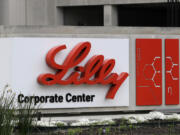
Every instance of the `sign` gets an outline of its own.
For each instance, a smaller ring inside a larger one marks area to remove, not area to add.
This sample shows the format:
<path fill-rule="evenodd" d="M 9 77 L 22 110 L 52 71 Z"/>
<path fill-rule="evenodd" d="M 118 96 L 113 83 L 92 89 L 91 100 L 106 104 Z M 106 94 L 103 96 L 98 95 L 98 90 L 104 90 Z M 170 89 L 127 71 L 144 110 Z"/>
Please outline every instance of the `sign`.
<path fill-rule="evenodd" d="M 175 105 L 179 104 L 179 40 L 177 39 L 166 39 L 165 42 L 165 71 L 166 80 L 165 78 L 166 84 L 165 82 L 166 92 L 166 105 Z"/>
<path fill-rule="evenodd" d="M 90 58 L 87 62 L 84 67 L 80 66 L 78 66 L 79 63 L 83 61 L 88 54 L 90 50 L 91 46 L 91 42 L 81 42 L 74 47 L 68 55 L 64 61 L 62 65 L 56 63 L 55 58 L 56 54 L 63 49 L 67 49 L 65 45 L 61 45 L 53 48 L 49 51 L 46 57 L 46 62 L 49 66 L 50 67 L 57 70 L 56 74 L 48 74 L 50 73 L 45 74 L 41 74 L 38 78 L 38 80 L 40 84 L 49 85 L 59 84 L 60 85 L 67 85 L 72 84 L 79 85 L 84 83 L 87 84 L 91 85 L 100 84 L 104 85 L 111 84 L 110 89 L 107 94 L 105 98 L 114 99 L 115 95 L 116 95 L 117 91 L 128 76 L 128 72 L 123 72 L 118 75 L 117 73 L 110 73 L 113 69 L 115 65 L 115 60 L 113 59 L 108 59 L 104 60 L 104 56 L 102 55 L 95 55 Z M 69 70 L 69 69 L 75 67 L 73 72 L 66 79 L 62 79 Z"/>
<path fill-rule="evenodd" d="M 162 103 L 162 40 L 160 39 L 136 39 L 136 105 L 140 106 L 151 105 L 161 105 Z"/>
<path fill-rule="evenodd" d="M 165 46 L 164 44 L 165 52 L 165 59 L 166 60 L 162 61 L 162 39 L 136 39 L 136 104 L 137 106 L 158 105 L 162 105 L 162 80 L 162 65 L 164 66 L 165 72 L 164 70 L 165 77 L 164 81 L 165 85 L 165 104 L 168 105 L 178 105 L 179 103 L 179 39 L 165 39 Z"/>
<path fill-rule="evenodd" d="M 92 38 L 9 38 L 6 40 L 11 40 L 10 44 L 11 52 L 8 57 L 11 59 L 10 84 L 13 90 L 16 94 L 19 102 L 28 102 L 32 100 L 36 104 L 41 104 L 41 108 L 69 108 L 92 107 L 108 107 L 129 106 L 129 75 L 128 77 L 129 69 L 129 39 L 114 39 Z"/>

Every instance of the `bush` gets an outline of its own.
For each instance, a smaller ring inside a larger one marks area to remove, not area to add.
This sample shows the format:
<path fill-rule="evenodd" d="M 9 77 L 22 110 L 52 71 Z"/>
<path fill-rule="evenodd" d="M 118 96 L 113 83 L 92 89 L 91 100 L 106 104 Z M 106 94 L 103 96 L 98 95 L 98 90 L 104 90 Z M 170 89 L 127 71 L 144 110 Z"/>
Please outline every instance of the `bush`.
<path fill-rule="evenodd" d="M 80 128 L 76 128 L 74 129 L 68 129 L 68 135 L 79 135 L 82 131 L 82 129 Z"/>

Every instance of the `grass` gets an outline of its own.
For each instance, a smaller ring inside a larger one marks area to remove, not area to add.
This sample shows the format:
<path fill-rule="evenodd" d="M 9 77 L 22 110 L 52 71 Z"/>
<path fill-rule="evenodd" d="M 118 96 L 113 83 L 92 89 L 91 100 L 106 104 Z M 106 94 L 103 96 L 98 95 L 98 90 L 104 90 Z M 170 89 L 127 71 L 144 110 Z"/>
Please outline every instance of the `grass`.
<path fill-rule="evenodd" d="M 103 132 L 103 128 L 99 128 L 98 131 L 98 135 L 101 135 Z"/>
<path fill-rule="evenodd" d="M 0 93 L 0 135 L 12 135 L 15 130 L 16 125 L 18 128 L 18 135 L 30 135 L 32 130 L 33 125 L 36 121 L 33 116 L 37 113 L 39 106 L 35 106 L 31 101 L 31 103 L 19 104 L 17 106 L 17 100 L 15 99 L 15 95 L 9 87 L 9 85 L 6 85 L 1 93 L 1 90 Z"/>
<path fill-rule="evenodd" d="M 109 135 L 111 130 L 111 127 L 107 127 L 105 128 L 106 134 L 107 135 Z"/>
<path fill-rule="evenodd" d="M 0 135 L 11 135 L 13 132 L 15 124 L 15 120 L 14 115 L 15 111 L 14 102 L 15 96 L 10 89 L 9 91 L 8 89 L 9 85 L 6 85 L 0 96 Z"/>
<path fill-rule="evenodd" d="M 18 109 L 17 111 L 18 115 L 17 119 L 18 117 L 18 124 L 17 122 L 18 130 L 19 135 L 30 135 L 32 131 L 33 125 L 37 124 L 36 123 L 36 119 L 33 117 L 37 114 L 38 110 L 35 105 L 31 102 L 30 103 L 18 104 Z"/>

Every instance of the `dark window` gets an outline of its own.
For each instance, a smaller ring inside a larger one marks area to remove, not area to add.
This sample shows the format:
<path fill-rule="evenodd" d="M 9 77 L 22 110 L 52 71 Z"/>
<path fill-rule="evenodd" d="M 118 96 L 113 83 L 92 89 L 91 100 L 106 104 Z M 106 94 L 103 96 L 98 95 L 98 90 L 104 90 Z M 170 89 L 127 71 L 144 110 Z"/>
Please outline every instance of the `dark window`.
<path fill-rule="evenodd" d="M 180 26 L 179 11 L 180 13 L 180 4 L 178 3 L 161 3 L 157 4 L 143 4 L 125 5 L 120 5 L 116 8 L 118 8 L 118 25 L 121 26 L 151 26 L 149 27 L 155 26 L 159 27 L 174 26 Z"/>
<path fill-rule="evenodd" d="M 81 6 L 77 7 L 65 7 L 63 8 L 64 20 L 64 25 L 81 26 L 103 26 L 103 6 Z"/>

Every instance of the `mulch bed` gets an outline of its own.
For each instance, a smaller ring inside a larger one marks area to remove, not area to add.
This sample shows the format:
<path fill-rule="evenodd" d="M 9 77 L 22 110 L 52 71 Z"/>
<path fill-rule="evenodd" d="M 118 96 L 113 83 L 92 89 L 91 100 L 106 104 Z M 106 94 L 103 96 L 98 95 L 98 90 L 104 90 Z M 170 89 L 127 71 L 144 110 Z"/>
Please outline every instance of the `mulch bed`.
<path fill-rule="evenodd" d="M 117 119 L 117 123 L 114 125 L 100 125 L 82 126 L 78 126 L 74 127 L 70 126 L 54 127 L 38 127 L 34 128 L 32 135 L 180 135 L 180 122 L 178 121 L 173 121 L 154 120 L 144 123 L 132 124 L 128 123 L 125 121 L 118 121 Z"/>

